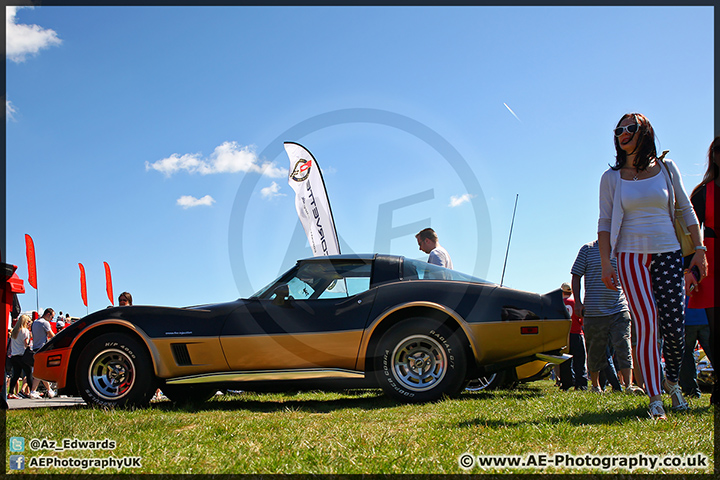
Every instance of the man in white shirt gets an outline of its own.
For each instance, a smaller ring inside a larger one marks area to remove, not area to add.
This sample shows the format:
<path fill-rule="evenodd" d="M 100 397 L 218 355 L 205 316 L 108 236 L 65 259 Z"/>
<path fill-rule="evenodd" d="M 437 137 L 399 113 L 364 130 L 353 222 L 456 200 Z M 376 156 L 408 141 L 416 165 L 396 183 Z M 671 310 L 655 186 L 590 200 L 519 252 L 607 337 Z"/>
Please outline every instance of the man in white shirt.
<path fill-rule="evenodd" d="M 448 252 L 439 244 L 436 232 L 431 228 L 426 228 L 419 232 L 416 236 L 419 248 L 422 252 L 429 254 L 428 263 L 451 269 L 453 269 L 453 266 L 451 258 Z"/>
<path fill-rule="evenodd" d="M 32 326 L 33 342 L 33 351 L 35 352 L 41 348 L 46 342 L 54 336 L 50 323 L 54 316 L 54 310 L 51 308 L 47 308 L 41 317 L 34 321 Z M 40 399 L 41 397 L 37 391 L 37 387 L 39 386 L 41 380 L 37 378 L 34 378 L 32 388 L 30 395 L 32 399 Z M 47 390 L 47 394 L 50 399 L 57 394 L 52 389 L 47 381 L 43 380 L 42 381 Z"/>

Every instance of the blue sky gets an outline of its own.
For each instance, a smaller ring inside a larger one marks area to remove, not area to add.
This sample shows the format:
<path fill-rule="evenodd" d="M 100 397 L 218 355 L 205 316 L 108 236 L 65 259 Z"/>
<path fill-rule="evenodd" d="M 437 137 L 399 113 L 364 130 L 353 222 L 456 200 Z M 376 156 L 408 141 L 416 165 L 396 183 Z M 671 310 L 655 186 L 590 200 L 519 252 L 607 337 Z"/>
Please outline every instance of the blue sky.
<path fill-rule="evenodd" d="M 129 290 L 138 304 L 183 306 L 231 300 L 257 291 L 298 258 L 311 255 L 304 238 L 296 236 L 297 220 L 282 141 L 300 142 L 313 153 L 323 171 L 343 253 L 376 251 L 425 259 L 412 235 L 424 225 L 435 228 L 458 270 L 500 283 L 515 199 L 519 200 L 503 284 L 543 294 L 570 280 L 569 270 L 581 245 L 596 238 L 599 178 L 614 158 L 612 129 L 625 112 L 645 113 L 655 127 L 659 144 L 679 166 L 688 190 L 700 181 L 713 135 L 713 8 L 709 7 L 47 7 L 8 9 L 6 52 L 7 260 L 18 266 L 18 275 L 27 281 L 24 235 L 29 233 L 35 241 L 40 305 L 82 317 L 78 262 L 87 270 L 89 312 L 107 307 L 103 262 L 111 266 L 115 296 Z M 26 283 L 26 294 L 20 297 L 24 311 L 36 308 L 36 291 Z"/>

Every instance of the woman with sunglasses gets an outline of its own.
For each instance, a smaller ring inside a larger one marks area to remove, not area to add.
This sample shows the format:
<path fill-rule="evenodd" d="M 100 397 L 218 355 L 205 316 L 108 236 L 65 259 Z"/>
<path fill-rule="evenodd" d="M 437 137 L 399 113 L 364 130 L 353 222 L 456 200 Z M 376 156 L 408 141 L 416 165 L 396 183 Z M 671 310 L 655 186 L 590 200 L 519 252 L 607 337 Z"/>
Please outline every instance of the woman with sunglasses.
<path fill-rule="evenodd" d="M 718 188 L 720 184 L 720 136 L 716 136 L 708 151 L 708 165 L 702 181 L 693 191 L 691 195 L 691 201 L 699 221 L 703 226 L 703 233 L 705 244 L 708 248 L 707 254 L 708 268 L 707 276 L 698 284 L 690 271 L 686 270 L 685 279 L 686 283 L 697 284 L 689 294 L 688 308 L 704 309 L 707 316 L 711 342 L 714 343 L 716 328 L 714 311 L 715 297 L 714 258 L 715 247 L 714 214 L 714 207 Z M 720 404 L 720 395 L 718 391 L 719 382 L 716 381 L 713 386 L 713 391 L 711 397 L 711 404 Z"/>
<path fill-rule="evenodd" d="M 657 158 L 654 130 L 646 117 L 637 113 L 623 115 L 615 129 L 616 163 L 603 174 L 600 185 L 600 216 L 598 224 L 598 238 L 602 267 L 602 280 L 608 288 L 615 290 L 621 285 L 628 301 L 638 335 L 636 356 L 650 400 L 649 413 L 653 419 L 666 419 L 661 396 L 663 386 L 670 395 L 672 410 L 686 410 L 688 406 L 677 383 L 684 349 L 684 298 L 683 257 L 674 227 L 675 198 L 681 210 L 696 249 L 689 265 L 698 267 L 702 279 L 707 273 L 706 248 L 703 243 L 696 215 L 682 184 L 680 172 L 672 161 Z M 665 361 L 665 380 L 661 386 L 661 367 L 658 343 L 658 331 L 663 340 L 663 354 Z M 617 256 L 617 273 L 611 263 L 611 256 Z"/>

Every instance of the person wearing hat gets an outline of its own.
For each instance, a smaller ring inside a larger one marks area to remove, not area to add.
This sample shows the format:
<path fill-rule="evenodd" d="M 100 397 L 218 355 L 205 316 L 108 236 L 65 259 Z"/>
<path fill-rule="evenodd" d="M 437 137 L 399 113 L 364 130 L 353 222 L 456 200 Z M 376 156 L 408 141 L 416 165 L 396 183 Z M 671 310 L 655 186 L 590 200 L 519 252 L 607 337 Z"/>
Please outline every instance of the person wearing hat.
<path fill-rule="evenodd" d="M 567 343 L 569 348 L 569 353 L 574 358 L 560 365 L 560 379 L 561 383 L 560 388 L 563 390 L 568 390 L 574 386 L 576 390 L 587 390 L 588 386 L 588 379 L 586 365 L 586 352 L 582 319 L 574 313 L 575 300 L 572 294 L 572 286 L 567 282 L 563 282 L 561 288 L 564 302 L 572 321 Z"/>

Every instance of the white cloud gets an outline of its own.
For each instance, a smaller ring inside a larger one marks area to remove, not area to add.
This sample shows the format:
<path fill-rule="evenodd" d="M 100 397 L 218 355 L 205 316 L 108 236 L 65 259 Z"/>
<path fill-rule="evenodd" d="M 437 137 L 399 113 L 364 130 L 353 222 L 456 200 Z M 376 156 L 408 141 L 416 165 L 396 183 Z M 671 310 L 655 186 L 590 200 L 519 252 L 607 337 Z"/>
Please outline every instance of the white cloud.
<path fill-rule="evenodd" d="M 16 109 L 9 100 L 6 100 L 6 118 L 7 118 L 14 121 L 15 119 L 14 114 L 15 114 L 17 110 Z"/>
<path fill-rule="evenodd" d="M 215 201 L 209 194 L 199 199 L 188 195 L 186 195 L 181 197 L 177 200 L 177 204 L 185 209 L 198 206 L 211 206 Z"/>
<path fill-rule="evenodd" d="M 62 43 L 55 31 L 49 29 L 45 29 L 37 25 L 16 24 L 16 14 L 19 8 L 33 8 L 29 7 L 6 6 L 6 58 L 17 63 L 23 62 L 27 55 L 35 55 L 42 49 Z"/>
<path fill-rule="evenodd" d="M 286 196 L 286 194 L 280 192 L 280 186 L 276 182 L 272 182 L 270 186 L 261 189 L 261 194 L 264 199 L 270 199 L 282 196 Z"/>
<path fill-rule="evenodd" d="M 216 148 L 208 158 L 202 158 L 202 154 L 173 154 L 169 157 L 152 163 L 146 161 L 146 170 L 156 170 L 169 177 L 176 172 L 184 170 L 190 173 L 199 173 L 203 175 L 221 173 L 254 172 L 273 178 L 279 178 L 287 175 L 287 170 L 279 168 L 270 162 L 261 163 L 252 146 L 240 146 L 235 142 L 225 142 Z"/>
<path fill-rule="evenodd" d="M 475 197 L 475 195 L 468 194 L 464 194 L 460 196 L 451 196 L 449 206 L 454 208 L 459 206 L 470 201 L 471 199 Z"/>

